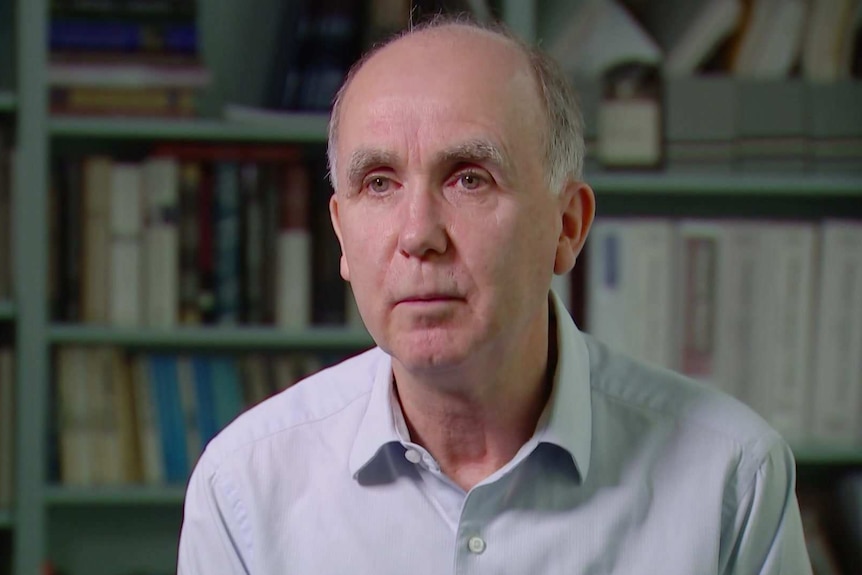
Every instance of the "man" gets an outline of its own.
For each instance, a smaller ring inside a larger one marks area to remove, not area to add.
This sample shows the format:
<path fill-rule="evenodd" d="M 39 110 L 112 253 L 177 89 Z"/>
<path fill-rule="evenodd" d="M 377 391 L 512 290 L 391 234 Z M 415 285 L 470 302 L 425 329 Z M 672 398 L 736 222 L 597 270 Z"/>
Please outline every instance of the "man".
<path fill-rule="evenodd" d="M 794 491 L 794 462 L 785 442 L 759 418 L 735 401 L 674 374 L 631 362 L 578 330 L 550 288 L 552 274 L 570 271 L 585 242 L 594 214 L 594 192 L 581 181 L 583 145 L 578 107 L 566 81 L 544 57 L 506 35 L 460 23 L 439 23 L 407 33 L 369 56 L 350 74 L 334 108 L 330 134 L 331 217 L 342 248 L 341 273 L 351 284 L 364 322 L 379 347 L 318 374 L 242 415 L 207 447 L 190 480 L 179 552 L 179 574 L 529 574 L 660 573 L 664 575 L 810 573 Z"/>

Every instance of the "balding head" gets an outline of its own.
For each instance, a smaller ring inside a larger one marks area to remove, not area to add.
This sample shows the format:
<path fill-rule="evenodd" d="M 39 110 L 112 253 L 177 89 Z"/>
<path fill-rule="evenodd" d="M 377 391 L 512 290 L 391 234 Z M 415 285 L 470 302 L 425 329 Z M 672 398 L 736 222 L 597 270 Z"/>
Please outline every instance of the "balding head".
<path fill-rule="evenodd" d="M 583 125 L 576 97 L 567 79 L 556 64 L 538 49 L 526 44 L 502 27 L 485 27 L 469 21 L 439 18 L 411 29 L 367 54 L 352 67 L 335 99 L 329 128 L 328 157 L 330 178 L 333 188 L 337 189 L 338 167 L 337 143 L 340 127 L 352 87 L 358 77 L 368 76 L 379 82 L 379 71 L 393 62 L 429 61 L 443 72 L 448 66 L 453 68 L 452 80 L 457 78 L 456 67 L 481 73 L 496 69 L 523 76 L 530 84 L 517 103 L 526 117 L 535 116 L 535 120 L 541 127 L 540 140 L 546 167 L 546 184 L 557 193 L 567 181 L 581 179 L 584 153 Z M 407 82 L 408 78 L 402 76 L 393 80 Z"/>

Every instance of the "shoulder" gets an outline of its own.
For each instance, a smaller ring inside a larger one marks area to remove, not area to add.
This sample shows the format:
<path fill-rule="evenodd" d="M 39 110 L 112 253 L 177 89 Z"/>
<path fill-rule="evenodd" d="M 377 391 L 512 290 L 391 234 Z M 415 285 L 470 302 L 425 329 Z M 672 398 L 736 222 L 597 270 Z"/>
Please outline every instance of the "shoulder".
<path fill-rule="evenodd" d="M 590 377 L 594 416 L 604 413 L 608 416 L 631 422 L 645 432 L 666 433 L 668 443 L 702 452 L 701 457 L 725 457 L 727 464 L 734 464 L 741 475 L 752 476 L 768 457 L 777 451 L 789 453 L 781 436 L 760 416 L 744 403 L 709 385 L 664 368 L 646 364 L 614 351 L 596 339 L 584 334 L 590 360 Z"/>
<path fill-rule="evenodd" d="M 329 421 L 355 409 L 364 411 L 380 363 L 388 361 L 388 356 L 377 347 L 322 370 L 300 381 L 288 388 L 242 413 L 215 437 L 209 443 L 203 456 L 211 466 L 239 451 L 250 450 L 258 444 L 276 437 L 283 439 L 285 435 L 300 435 L 316 424 Z"/>

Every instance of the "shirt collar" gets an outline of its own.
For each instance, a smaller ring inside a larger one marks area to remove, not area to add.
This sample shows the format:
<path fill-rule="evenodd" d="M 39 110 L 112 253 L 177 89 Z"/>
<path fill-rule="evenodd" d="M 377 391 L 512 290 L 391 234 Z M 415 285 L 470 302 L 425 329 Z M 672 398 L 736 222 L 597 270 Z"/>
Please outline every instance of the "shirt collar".
<path fill-rule="evenodd" d="M 551 292 L 551 301 L 556 318 L 557 340 L 557 360 L 551 396 L 536 431 L 536 439 L 540 442 L 551 443 L 564 449 L 570 454 L 583 482 L 588 474 L 591 454 L 592 432 L 592 421 L 589 354 L 583 335 L 577 328 L 568 311 L 556 293 Z"/>
<path fill-rule="evenodd" d="M 556 294 L 551 291 L 551 304 L 556 317 L 557 341 L 557 360 L 551 397 L 540 420 L 535 436 L 538 441 L 556 445 L 569 452 L 583 482 L 588 472 L 591 452 L 592 416 L 591 410 L 589 356 L 583 336 L 574 323 L 568 311 Z M 393 404 L 392 386 L 393 380 L 390 355 L 382 354 L 376 370 L 367 408 L 359 427 L 349 458 L 349 469 L 354 478 L 380 453 L 387 444 L 398 443 L 409 440 L 399 429 L 400 406 Z"/>
<path fill-rule="evenodd" d="M 401 442 L 398 431 L 391 396 L 393 381 L 391 358 L 388 354 L 381 353 L 381 358 L 377 366 L 366 411 L 360 423 L 349 457 L 349 469 L 354 479 L 361 471 L 387 444 Z"/>

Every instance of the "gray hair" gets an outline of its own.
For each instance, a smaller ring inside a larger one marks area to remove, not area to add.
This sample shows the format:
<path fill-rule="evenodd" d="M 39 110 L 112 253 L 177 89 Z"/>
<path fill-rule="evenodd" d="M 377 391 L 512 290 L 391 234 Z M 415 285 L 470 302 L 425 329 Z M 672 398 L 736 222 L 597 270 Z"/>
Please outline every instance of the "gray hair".
<path fill-rule="evenodd" d="M 462 27 L 489 33 L 512 43 L 527 59 L 540 92 L 547 121 L 544 152 L 547 171 L 547 184 L 554 193 L 558 193 L 568 180 L 581 180 L 585 153 L 582 115 L 577 96 L 569 80 L 556 62 L 539 48 L 524 41 L 502 24 L 483 24 L 464 16 L 439 15 L 419 25 L 413 26 L 368 51 L 351 67 L 334 99 L 329 127 L 327 156 L 329 176 L 332 187 L 336 190 L 336 148 L 343 98 L 353 79 L 366 62 L 380 50 L 396 40 L 421 32 L 448 27 Z"/>

